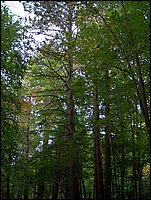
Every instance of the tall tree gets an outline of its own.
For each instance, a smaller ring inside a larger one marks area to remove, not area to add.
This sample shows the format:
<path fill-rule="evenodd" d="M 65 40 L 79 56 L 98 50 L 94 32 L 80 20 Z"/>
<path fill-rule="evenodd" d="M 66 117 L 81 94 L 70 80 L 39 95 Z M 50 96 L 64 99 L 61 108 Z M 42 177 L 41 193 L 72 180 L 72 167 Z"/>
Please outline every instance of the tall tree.
<path fill-rule="evenodd" d="M 18 44 L 20 36 L 15 34 L 16 29 L 14 23 L 3 23 L 2 33 L 9 34 L 7 30 L 11 30 L 10 40 L 5 41 L 3 36 L 2 45 L 3 49 L 2 54 L 3 67 L 2 74 L 2 136 L 2 159 L 2 198 L 13 198 L 63 199 L 95 198 L 106 199 L 149 198 L 149 160 L 150 155 L 147 144 L 146 129 L 148 121 L 150 101 L 149 92 L 149 34 L 149 2 L 135 2 L 117 1 L 101 2 L 97 1 L 67 2 L 31 1 L 33 2 L 24 2 L 26 9 L 35 14 L 31 24 L 23 28 L 30 27 L 29 33 L 26 37 L 27 41 L 21 44 L 31 52 L 31 58 L 20 93 L 18 85 L 22 82 L 18 74 L 23 75 L 22 71 L 21 62 L 28 59 L 22 60 L 18 53 L 17 48 L 23 49 Z M 34 34 L 41 34 L 43 42 L 29 42 Z"/>
<path fill-rule="evenodd" d="M 61 31 L 61 35 L 57 34 L 52 38 L 54 39 L 58 38 L 61 39 L 61 46 L 57 40 L 56 39 L 56 44 L 54 43 L 53 45 L 57 45 L 58 50 L 63 52 L 64 54 L 63 48 L 65 51 L 66 55 L 66 59 L 65 68 L 67 75 L 67 80 L 64 80 L 66 86 L 67 94 L 67 135 L 69 147 L 68 152 L 69 150 L 69 162 L 70 186 L 70 198 L 77 199 L 79 196 L 78 175 L 77 169 L 77 163 L 76 148 L 74 142 L 74 107 L 73 96 L 72 89 L 73 91 L 72 84 L 73 61 L 74 51 L 74 45 L 73 41 L 75 40 L 73 31 L 75 6 L 73 2 L 48 2 L 44 1 L 46 2 L 39 2 L 33 3 L 34 11 L 36 16 L 41 19 L 43 20 L 42 23 L 39 21 L 34 21 L 33 26 L 38 25 L 38 27 L 42 33 L 47 35 L 46 30 L 49 31 L 49 29 L 48 25 L 52 24 L 53 25 L 58 26 Z M 51 50 L 46 49 L 48 50 L 47 54 L 51 54 Z M 54 68 L 54 72 L 58 75 L 58 73 Z M 37 7 L 39 7 L 39 12 L 37 12 Z M 52 52 L 52 55 L 55 55 L 55 52 Z M 62 80 L 64 79 L 59 75 Z M 43 9 L 45 9 L 45 12 L 43 12 Z M 61 54 L 60 55 L 58 54 L 60 58 Z M 42 49 L 41 52 L 43 52 Z M 59 10 L 62 9 L 64 10 Z"/>
<path fill-rule="evenodd" d="M 13 162 L 17 157 L 17 152 L 19 149 L 18 144 L 18 140 L 21 139 L 19 132 L 18 119 L 18 115 L 20 112 L 18 99 L 17 99 L 19 95 L 19 91 L 21 87 L 22 80 L 25 72 L 26 66 L 19 48 L 21 48 L 20 43 L 21 39 L 23 38 L 21 33 L 17 32 L 19 28 L 22 33 L 22 28 L 19 22 L 14 20 L 14 15 L 12 14 L 4 3 L 1 4 L 1 125 L 2 123 L 1 130 L 2 154 L 1 153 L 2 163 L 3 178 L 2 185 L 3 186 L 2 193 L 2 198 L 6 198 L 11 199 L 11 182 L 13 172 L 11 168 Z"/>

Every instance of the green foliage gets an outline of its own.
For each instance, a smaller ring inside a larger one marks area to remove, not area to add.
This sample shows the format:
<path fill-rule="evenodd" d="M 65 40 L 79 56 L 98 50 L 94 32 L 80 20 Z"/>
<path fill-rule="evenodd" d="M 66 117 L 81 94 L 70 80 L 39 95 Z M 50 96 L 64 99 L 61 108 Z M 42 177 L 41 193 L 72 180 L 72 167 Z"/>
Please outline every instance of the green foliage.
<path fill-rule="evenodd" d="M 145 88 L 145 94 L 148 109 L 150 105 L 150 95 L 149 42 L 149 31 L 150 13 L 148 0 L 138 2 L 116 1 L 102 2 L 96 1 L 80 2 L 32 1 L 23 3 L 26 9 L 35 14 L 35 18 L 31 22 L 30 27 L 35 28 L 44 36 L 49 36 L 45 42 L 40 44 L 30 60 L 26 76 L 24 76 L 25 65 L 18 49 L 21 36 L 17 31 L 20 27 L 20 22 L 13 22 L 13 16 L 8 14 L 8 8 L 2 8 L 2 20 L 1 24 L 2 42 L 2 123 L 2 153 L 3 187 L 5 187 L 9 174 L 12 195 L 16 198 L 18 191 L 22 197 L 26 186 L 29 191 L 29 198 L 33 198 L 37 191 L 40 183 L 44 182 L 44 198 L 52 198 L 54 190 L 58 188 L 58 198 L 65 198 L 69 189 L 69 181 L 71 176 L 68 170 L 74 148 L 76 152 L 78 167 L 78 176 L 81 189 L 81 197 L 92 198 L 94 194 L 94 142 L 93 127 L 100 127 L 100 141 L 102 154 L 103 172 L 105 174 L 106 144 L 105 140 L 106 126 L 110 126 L 110 137 L 112 180 L 112 199 L 120 198 L 124 194 L 127 199 L 131 194 L 135 200 L 138 197 L 149 198 L 149 180 L 148 165 L 150 156 L 146 134 L 146 126 L 140 103 L 142 97 L 136 55 L 138 55 L 142 76 Z M 74 136 L 69 141 L 67 113 L 68 109 L 67 92 L 69 88 L 72 89 L 74 114 Z M 94 106 L 96 87 L 98 91 L 99 111 L 99 118 L 94 125 Z M 17 99 L 19 93 L 23 98 L 22 106 L 29 105 L 28 112 L 19 112 L 19 107 Z M 72 10 L 74 27 L 71 35 L 69 31 L 69 25 L 68 12 L 70 8 Z M 28 159 L 25 159 L 25 146 L 29 143 Z M 111 112 L 105 111 L 108 104 Z M 21 91 L 19 91 L 19 84 L 22 83 Z M 29 141 L 25 140 L 29 132 Z M 73 75 L 69 78 L 70 69 Z M 109 73 L 106 79 L 106 72 Z"/>
<path fill-rule="evenodd" d="M 21 54 L 19 50 L 19 43 L 21 36 L 18 31 L 21 27 L 19 21 L 14 22 L 13 18 L 13 14 L 9 14 L 8 8 L 2 4 L 1 7 L 1 141 L 2 147 L 1 151 L 2 169 L 4 173 L 4 178 L 2 182 L 3 191 L 2 192 L 2 198 L 7 198 L 5 193 L 6 183 L 8 181 L 8 177 L 10 177 L 10 182 L 13 182 L 13 177 L 16 173 L 13 167 L 16 160 L 21 159 L 20 154 L 22 150 L 19 145 L 23 138 L 20 134 L 18 123 L 18 117 L 20 110 L 20 104 L 18 100 L 19 90 L 21 87 L 22 79 L 23 79 L 26 67 L 23 59 Z M 7 195 L 9 195 L 8 192 L 7 190 Z"/>

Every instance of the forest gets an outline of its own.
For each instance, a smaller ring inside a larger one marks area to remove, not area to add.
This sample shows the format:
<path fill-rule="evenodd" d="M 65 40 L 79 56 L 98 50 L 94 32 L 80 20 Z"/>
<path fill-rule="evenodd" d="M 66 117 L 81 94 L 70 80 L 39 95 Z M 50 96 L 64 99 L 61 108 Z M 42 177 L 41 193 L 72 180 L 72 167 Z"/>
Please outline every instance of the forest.
<path fill-rule="evenodd" d="M 118 199 L 150 199 L 150 150 L 151 146 L 150 137 L 150 1 L 20 1 L 28 15 L 24 18 L 15 15 L 7 5 L 5 1 L 1 1 L 1 199 L 97 199 L 101 200 Z M 40 36 L 41 40 L 37 40 L 35 36 Z"/>

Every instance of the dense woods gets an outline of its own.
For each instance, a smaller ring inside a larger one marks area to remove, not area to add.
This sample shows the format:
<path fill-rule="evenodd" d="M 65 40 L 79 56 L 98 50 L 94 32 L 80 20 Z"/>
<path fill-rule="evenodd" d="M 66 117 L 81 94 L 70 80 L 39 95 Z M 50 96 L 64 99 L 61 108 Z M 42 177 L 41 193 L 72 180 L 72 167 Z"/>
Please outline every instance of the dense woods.
<path fill-rule="evenodd" d="M 150 1 L 24 1 L 19 3 L 23 5 L 26 12 L 34 14 L 34 18 L 27 14 L 24 23 L 22 18 L 15 19 L 4 1 L 1 5 L 1 199 L 122 199 L 150 199 L 150 67 Z M 41 35 L 42 41 L 37 41 L 33 36 Z"/>

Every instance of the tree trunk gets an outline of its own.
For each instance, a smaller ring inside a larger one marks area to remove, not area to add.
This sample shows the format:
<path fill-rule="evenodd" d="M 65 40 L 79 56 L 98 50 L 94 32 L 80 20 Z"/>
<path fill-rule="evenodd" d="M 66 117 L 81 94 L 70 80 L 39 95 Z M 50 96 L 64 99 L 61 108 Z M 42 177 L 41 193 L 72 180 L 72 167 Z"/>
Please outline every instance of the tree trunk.
<path fill-rule="evenodd" d="M 58 197 L 59 187 L 58 178 L 54 176 L 53 180 L 52 189 L 52 199 L 57 199 Z"/>
<path fill-rule="evenodd" d="M 10 179 L 8 175 L 7 178 L 7 199 L 10 199 Z"/>
<path fill-rule="evenodd" d="M 147 130 L 148 139 L 150 147 L 149 148 L 151 149 L 150 131 L 150 121 L 149 112 L 148 110 L 146 97 L 144 83 L 142 75 L 141 68 L 139 60 L 139 56 L 137 52 L 137 50 L 131 52 L 135 54 L 131 55 L 135 57 L 134 63 L 136 64 L 135 66 L 137 70 L 138 80 L 138 84 L 137 84 L 133 73 L 131 67 L 130 63 L 127 58 L 128 67 L 132 73 L 132 77 L 136 90 L 137 95 L 139 99 L 140 107 L 142 111 L 143 116 L 144 116 L 146 128 Z M 132 32 L 131 27 L 129 27 L 129 31 L 128 29 L 130 35 L 129 36 L 131 41 L 131 45 L 132 43 L 134 47 L 137 44 L 135 44 Z M 124 14 L 127 18 L 128 20 L 127 12 L 124 6 L 123 2 L 122 1 L 122 5 L 124 12 Z M 135 61 L 136 59 L 136 63 Z"/>
<path fill-rule="evenodd" d="M 68 38 L 67 36 L 68 44 L 68 78 L 67 82 L 68 86 L 67 91 L 67 124 L 68 134 L 69 154 L 69 166 L 70 184 L 70 198 L 73 199 L 79 199 L 80 197 L 78 178 L 77 155 L 76 148 L 76 146 L 74 140 L 74 104 L 72 90 L 71 82 L 72 80 L 73 62 L 73 48 L 72 43 L 71 45 L 73 39 L 72 36 L 73 11 L 72 2 L 69 2 L 68 5 L 68 18 L 69 22 L 68 27 Z"/>
<path fill-rule="evenodd" d="M 38 184 L 37 195 L 37 199 L 43 199 L 44 191 L 44 182 L 42 179 L 41 182 L 40 180 Z"/>
<path fill-rule="evenodd" d="M 115 183 L 115 189 L 116 198 L 119 199 L 118 183 L 117 176 L 116 161 L 115 155 L 114 144 L 114 139 L 111 139 L 112 152 L 113 158 L 113 164 L 114 178 L 115 182 L 113 180 L 113 187 Z M 114 199 L 114 196 L 113 197 Z"/>
<path fill-rule="evenodd" d="M 83 193 L 82 191 L 83 197 L 85 200 L 86 198 L 86 191 L 83 177 L 82 175 L 81 179 L 82 185 L 82 189 Z"/>
<path fill-rule="evenodd" d="M 105 127 L 105 199 L 111 199 L 111 174 L 112 176 L 111 169 L 111 149 L 110 144 L 111 142 L 109 126 L 107 124 Z M 109 106 L 106 106 L 106 112 L 110 111 L 109 110 Z"/>
<path fill-rule="evenodd" d="M 59 163 L 60 155 L 60 149 L 57 149 L 56 152 L 56 161 L 57 159 L 56 164 L 54 167 L 55 167 L 52 179 L 52 199 L 57 199 L 58 197 L 59 192 L 59 188 L 60 182 L 59 184 L 60 180 L 60 171 L 59 173 L 60 167 L 60 161 Z"/>
<path fill-rule="evenodd" d="M 17 194 L 17 199 L 22 199 L 22 196 L 21 191 L 22 190 L 18 189 Z"/>
<path fill-rule="evenodd" d="M 131 125 L 132 135 L 132 155 L 133 169 L 133 178 L 132 182 L 133 190 L 133 199 L 137 199 L 137 182 L 136 167 L 136 162 L 135 147 L 135 140 L 134 131 L 132 125 L 133 121 L 131 121 Z"/>
<path fill-rule="evenodd" d="M 125 199 L 125 188 L 124 190 L 125 186 L 125 155 L 124 146 L 124 142 L 122 138 L 122 147 L 121 152 L 122 150 L 121 155 L 121 199 Z"/>
<path fill-rule="evenodd" d="M 33 199 L 36 199 L 36 183 L 34 186 L 33 197 Z"/>
<path fill-rule="evenodd" d="M 105 130 L 105 199 L 111 199 L 111 174 L 112 176 L 111 169 L 111 141 L 110 124 L 109 118 L 110 114 L 110 106 L 108 100 L 110 87 L 109 82 L 109 74 L 108 70 L 106 70 L 105 75 L 105 83 L 106 93 L 107 95 L 105 99 L 105 117 L 106 121 Z"/>
<path fill-rule="evenodd" d="M 68 175 L 69 171 L 68 167 L 66 167 L 66 171 L 65 182 L 65 187 L 64 191 L 65 189 L 64 198 L 66 199 L 70 199 L 70 181 Z"/>
<path fill-rule="evenodd" d="M 74 114 L 74 110 L 73 106 L 74 106 L 73 102 L 73 98 L 71 89 L 69 87 L 67 95 L 68 103 L 67 114 L 68 126 L 67 124 L 68 131 L 68 135 L 69 153 L 69 166 L 70 184 L 70 198 L 73 199 L 79 199 L 80 195 L 79 191 L 78 178 L 77 158 L 76 147 L 74 141 L 74 117 L 73 112 Z"/>
<path fill-rule="evenodd" d="M 140 159 L 138 159 L 137 169 L 138 173 L 138 183 L 139 197 L 137 198 L 142 199 L 143 199 L 143 186 L 142 173 L 142 168 L 143 170 L 142 163 L 141 164 Z"/>
<path fill-rule="evenodd" d="M 85 185 L 84 181 L 81 167 L 79 163 L 78 162 L 79 168 L 79 174 L 80 188 L 80 196 L 81 200 L 82 198 L 86 199 L 86 192 Z"/>
<path fill-rule="evenodd" d="M 139 82 L 139 86 L 141 94 L 140 100 L 140 104 L 142 111 L 145 121 L 145 124 L 147 129 L 148 139 L 150 147 L 151 148 L 150 132 L 150 121 L 148 109 L 147 104 L 146 96 L 145 92 L 145 88 L 143 79 L 142 75 L 139 61 L 138 54 L 136 54 L 136 61 L 138 73 Z"/>
<path fill-rule="evenodd" d="M 24 168 L 25 166 L 24 177 L 24 199 L 28 199 L 28 192 L 29 194 L 28 187 L 29 180 L 28 167 L 29 154 L 30 144 L 30 140 L 29 135 L 30 127 L 31 113 L 31 109 L 28 110 L 27 108 L 25 115 L 26 113 L 26 118 L 24 130 L 25 144 L 25 150 L 24 148 L 25 154 L 25 164 Z M 29 102 L 31 106 L 31 97 L 30 95 Z"/>
<path fill-rule="evenodd" d="M 28 199 L 28 178 L 29 180 L 28 175 L 28 163 L 29 149 L 29 127 L 26 129 L 25 127 L 25 164 L 24 168 L 25 166 L 24 177 L 24 199 Z"/>
<path fill-rule="evenodd" d="M 93 132 L 94 150 L 94 198 L 100 199 L 104 199 L 104 194 L 103 177 L 102 158 L 101 150 L 100 139 L 100 133 L 99 116 L 99 106 L 98 89 L 98 85 L 96 84 L 94 84 L 94 98 L 93 115 Z"/>

